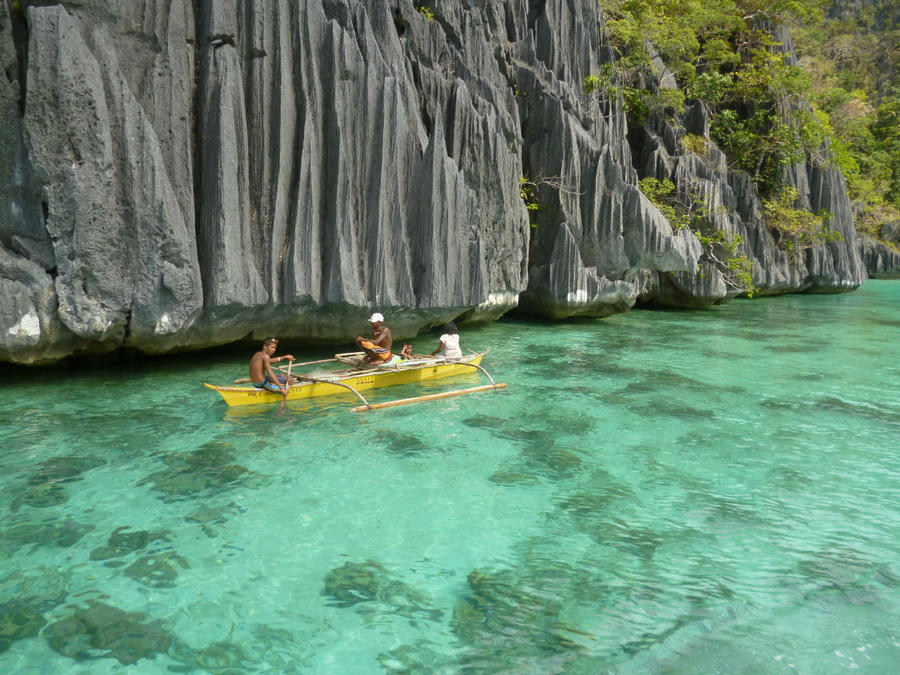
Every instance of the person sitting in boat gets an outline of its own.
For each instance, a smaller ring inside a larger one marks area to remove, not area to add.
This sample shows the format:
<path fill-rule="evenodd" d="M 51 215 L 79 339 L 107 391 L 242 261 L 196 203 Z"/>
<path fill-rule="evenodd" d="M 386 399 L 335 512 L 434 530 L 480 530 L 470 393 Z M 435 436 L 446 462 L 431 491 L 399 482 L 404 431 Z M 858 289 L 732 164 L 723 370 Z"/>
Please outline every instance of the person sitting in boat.
<path fill-rule="evenodd" d="M 452 321 L 444 326 L 444 334 L 441 336 L 438 348 L 431 353 L 431 356 L 435 356 L 442 352 L 445 358 L 450 359 L 461 358 L 463 355 L 459 345 L 459 337 L 456 325 Z"/>
<path fill-rule="evenodd" d="M 273 357 L 279 341 L 273 337 L 267 337 L 264 341 L 261 349 L 252 356 L 249 367 L 249 377 L 255 387 L 282 394 L 286 398 L 288 394 L 288 388 L 297 381 L 294 377 L 288 378 L 282 375 L 277 375 L 272 368 L 272 363 L 276 363 L 286 359 L 290 361 L 296 360 L 293 355 L 287 354 L 277 357 Z"/>
<path fill-rule="evenodd" d="M 412 344 L 409 342 L 405 342 L 400 354 L 401 358 L 405 360 L 415 360 L 428 358 L 427 355 L 414 354 L 412 350 Z"/>
<path fill-rule="evenodd" d="M 382 314 L 375 312 L 369 320 L 373 336 L 370 341 L 358 335 L 355 339 L 356 345 L 366 353 L 358 361 L 359 367 L 369 367 L 399 362 L 399 356 L 393 355 L 391 351 L 392 343 L 392 336 L 388 327 L 384 325 L 384 318 Z"/>

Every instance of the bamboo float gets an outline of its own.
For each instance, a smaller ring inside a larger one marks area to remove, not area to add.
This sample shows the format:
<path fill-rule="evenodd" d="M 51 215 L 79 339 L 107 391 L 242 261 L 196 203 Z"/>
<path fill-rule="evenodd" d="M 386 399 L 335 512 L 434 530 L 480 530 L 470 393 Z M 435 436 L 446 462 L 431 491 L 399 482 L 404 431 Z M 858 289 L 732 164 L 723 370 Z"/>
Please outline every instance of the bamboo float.
<path fill-rule="evenodd" d="M 409 404 L 424 401 L 443 399 L 455 396 L 495 389 L 501 389 L 507 387 L 506 383 L 494 383 L 489 385 L 484 385 L 467 389 L 453 391 L 402 399 L 381 403 L 363 405 L 352 408 L 350 412 L 361 412 L 378 409 Z"/>

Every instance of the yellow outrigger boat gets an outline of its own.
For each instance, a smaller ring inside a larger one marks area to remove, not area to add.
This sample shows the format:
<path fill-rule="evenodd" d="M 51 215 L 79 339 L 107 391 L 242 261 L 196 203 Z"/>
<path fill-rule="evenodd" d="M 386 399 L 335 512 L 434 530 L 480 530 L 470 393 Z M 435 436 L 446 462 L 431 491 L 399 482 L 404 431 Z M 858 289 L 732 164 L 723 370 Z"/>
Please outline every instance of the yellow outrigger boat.
<path fill-rule="evenodd" d="M 307 375 L 290 371 L 290 367 L 286 371 L 298 380 L 289 390 L 286 401 L 353 392 L 364 404 L 351 409 L 355 412 L 442 398 L 481 391 L 505 388 L 506 383 L 496 383 L 480 364 L 485 352 L 481 352 L 454 359 L 440 357 L 406 360 L 394 365 L 382 365 L 366 369 L 352 369 L 323 374 Z M 370 404 L 360 392 L 377 388 L 419 383 L 436 379 L 471 373 L 478 370 L 487 376 L 491 384 L 472 388 L 391 401 L 383 403 Z M 204 383 L 205 386 L 219 393 L 228 406 L 235 406 L 280 403 L 285 400 L 282 395 L 252 386 L 222 386 Z M 338 354 L 335 358 L 298 365 L 331 361 L 343 361 L 354 354 Z"/>

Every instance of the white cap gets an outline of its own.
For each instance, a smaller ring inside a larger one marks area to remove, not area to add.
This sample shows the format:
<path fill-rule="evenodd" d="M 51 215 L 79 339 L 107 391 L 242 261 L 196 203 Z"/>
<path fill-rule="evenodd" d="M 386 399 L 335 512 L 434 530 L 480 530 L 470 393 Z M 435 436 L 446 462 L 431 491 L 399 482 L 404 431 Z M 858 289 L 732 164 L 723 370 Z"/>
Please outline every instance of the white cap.
<path fill-rule="evenodd" d="M 368 321 L 370 323 L 380 323 L 384 321 L 384 318 L 382 314 L 376 312 L 372 314 Z"/>

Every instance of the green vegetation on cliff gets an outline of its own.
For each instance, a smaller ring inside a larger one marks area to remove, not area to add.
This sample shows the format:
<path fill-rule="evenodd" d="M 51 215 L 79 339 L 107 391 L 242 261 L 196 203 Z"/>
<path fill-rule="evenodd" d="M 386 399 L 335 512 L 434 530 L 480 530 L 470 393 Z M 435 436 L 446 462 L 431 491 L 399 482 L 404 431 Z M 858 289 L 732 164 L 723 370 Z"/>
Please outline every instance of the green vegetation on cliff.
<path fill-rule="evenodd" d="M 649 113 L 678 116 L 686 99 L 703 100 L 710 112 L 710 134 L 728 157 L 732 167 L 749 172 L 764 199 L 784 207 L 784 193 L 778 177 L 782 169 L 796 161 L 837 162 L 847 177 L 851 198 L 866 204 L 859 228 L 876 235 L 879 224 L 897 216 L 900 205 L 900 88 L 896 83 L 899 31 L 890 16 L 888 0 L 873 0 L 860 12 L 829 10 L 821 0 L 600 0 L 606 17 L 610 40 L 617 56 L 615 72 L 610 68 L 589 86 L 607 83 L 614 92 L 622 91 L 631 123 L 639 125 Z M 775 37 L 784 25 L 794 37 L 798 62 L 785 57 L 786 47 Z M 835 159 L 823 151 L 830 147 Z"/>
<path fill-rule="evenodd" d="M 863 205 L 857 221 L 858 229 L 878 238 L 881 223 L 900 220 L 900 84 L 897 77 L 900 72 L 900 30 L 897 19 L 900 12 L 896 3 L 890 0 L 872 0 L 851 6 L 833 1 L 827 13 L 817 21 L 792 27 L 799 64 L 811 81 L 811 99 L 830 129 L 835 156 L 847 180 L 851 198 Z"/>

